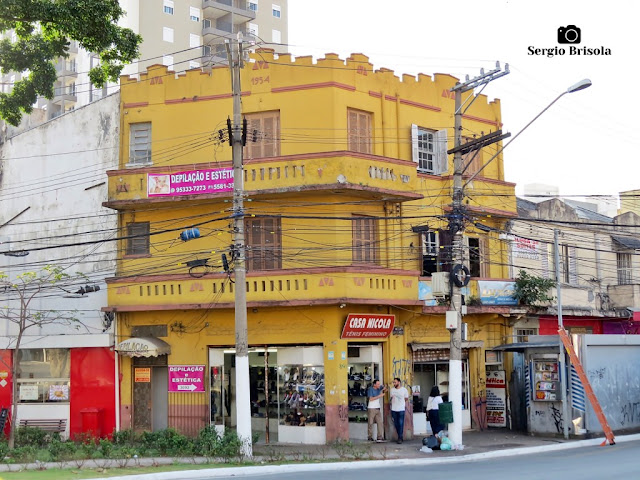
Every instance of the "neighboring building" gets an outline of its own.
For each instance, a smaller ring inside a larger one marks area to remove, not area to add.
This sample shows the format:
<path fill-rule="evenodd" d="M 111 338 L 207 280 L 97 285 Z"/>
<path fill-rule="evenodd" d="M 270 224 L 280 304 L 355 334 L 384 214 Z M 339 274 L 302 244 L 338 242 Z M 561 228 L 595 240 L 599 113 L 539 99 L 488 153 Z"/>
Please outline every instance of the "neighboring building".
<path fill-rule="evenodd" d="M 446 229 L 452 183 L 452 157 L 445 153 L 453 144 L 454 77 L 442 74 L 397 77 L 388 69 L 373 71 L 367 57 L 356 53 L 345 61 L 332 53 L 314 63 L 311 57 L 292 58 L 262 49 L 242 71 L 242 111 L 249 123 L 244 172 L 251 395 L 254 431 L 263 435 L 268 421 L 272 441 L 322 443 L 351 438 L 366 438 L 366 387 L 375 376 L 388 383 L 396 376 L 415 388 L 414 404 L 420 413 L 433 384 L 447 394 L 450 334 L 444 325 L 448 287 L 442 273 L 451 269 L 451 236 Z M 108 311 L 116 312 L 121 342 L 116 348 L 122 356 L 122 427 L 153 431 L 169 426 L 192 435 L 206 425 L 235 426 L 234 327 L 234 283 L 221 262 L 223 252 L 233 265 L 231 218 L 231 150 L 228 144 L 226 122 L 233 109 L 227 67 L 214 67 L 210 76 L 193 70 L 175 79 L 164 66 L 153 66 L 138 78 L 122 78 L 120 162 L 117 169 L 109 172 L 108 206 L 118 212 L 121 229 L 130 237 L 120 243 L 117 274 L 108 281 Z M 468 302 L 463 357 L 463 424 L 468 428 L 485 414 L 478 407 L 484 398 L 486 362 L 502 367 L 495 355 L 485 362 L 485 353 L 509 336 L 512 299 L 499 294 L 509 285 L 508 248 L 498 237 L 507 219 L 516 216 L 514 184 L 504 181 L 502 157 L 497 157 L 468 188 L 466 245 L 472 280 L 464 292 L 468 299 L 481 296 L 487 305 Z M 463 131 L 479 135 L 501 126 L 500 103 L 480 95 L 463 118 Z M 361 337 L 360 321 L 346 321 L 350 316 L 374 320 L 370 337 Z M 481 151 L 464 175 L 472 175 L 491 153 Z M 178 238 L 182 230 L 198 227 L 200 236 L 185 242 Z M 409 436 L 412 430 L 412 412 L 407 413 Z"/>
<path fill-rule="evenodd" d="M 637 252 L 640 247 L 640 216 L 631 213 L 612 218 L 601 215 L 570 201 L 554 199 L 535 204 L 518 198 L 519 219 L 512 222 L 511 233 L 516 236 L 512 243 L 512 261 L 515 275 L 520 267 L 531 274 L 555 279 L 554 244 L 554 229 L 559 229 L 560 261 L 559 265 L 562 282 L 562 307 L 565 328 L 571 333 L 601 334 L 606 333 L 640 333 L 640 292 L 639 261 Z M 552 305 L 538 310 L 537 315 L 531 315 L 515 326 L 514 335 L 523 337 L 534 334 L 551 335 L 558 333 L 557 306 Z"/>
<path fill-rule="evenodd" d="M 640 216 L 640 190 L 630 190 L 628 191 L 620 192 L 619 196 L 620 198 L 620 208 L 619 213 L 622 214 L 629 212 L 632 212 Z"/>
<path fill-rule="evenodd" d="M 31 304 L 32 311 L 58 311 L 77 319 L 77 329 L 60 323 L 26 330 L 21 342 L 21 372 L 17 380 L 21 399 L 14 427 L 22 419 L 60 419 L 66 421 L 66 434 L 72 436 L 90 430 L 96 435 L 95 426 L 83 418 L 83 409 L 98 408 L 100 433 L 110 434 L 116 426 L 117 390 L 113 316 L 100 311 L 108 299 L 103 279 L 115 271 L 115 243 L 103 241 L 117 236 L 117 217 L 101 205 L 106 195 L 106 170 L 118 165 L 119 94 L 117 93 L 6 140 L 0 148 L 0 271 L 12 279 L 24 272 L 37 271 L 48 265 L 63 267 L 70 275 L 80 271 L 86 276 L 86 284 L 102 287 L 99 291 L 83 295 L 75 294 L 85 282 L 61 286 L 38 296 Z M 12 402 L 11 354 L 16 342 L 17 326 L 3 321 L 0 332 L 0 374 L 0 405 L 9 408 Z M 10 292 L 0 292 L 0 306 L 15 305 Z M 54 247 L 50 249 L 29 250 L 42 247 Z"/>
<path fill-rule="evenodd" d="M 288 52 L 288 0 L 250 0 L 120 0 L 121 4 L 127 15 L 119 23 L 144 37 L 140 49 L 140 60 L 125 67 L 123 74 L 130 75 L 145 71 L 151 64 L 166 64 L 171 71 L 182 72 L 191 69 L 206 68 L 226 62 L 225 38 L 234 38 L 241 32 L 247 40 L 274 48 L 276 52 Z M 99 58 L 79 47 L 77 42 L 71 42 L 68 59 L 61 58 L 56 65 L 58 80 L 54 86 L 56 95 L 51 100 L 39 99 L 32 114 L 24 117 L 19 128 L 3 124 L 0 138 L 6 138 L 112 93 L 118 88 L 118 84 L 110 84 L 102 88 L 95 88 L 89 80 L 88 71 L 99 63 Z M 7 93 L 22 76 L 19 72 L 0 72 L 1 89 Z M 7 31 L 4 35 L 15 39 L 14 31 Z"/>

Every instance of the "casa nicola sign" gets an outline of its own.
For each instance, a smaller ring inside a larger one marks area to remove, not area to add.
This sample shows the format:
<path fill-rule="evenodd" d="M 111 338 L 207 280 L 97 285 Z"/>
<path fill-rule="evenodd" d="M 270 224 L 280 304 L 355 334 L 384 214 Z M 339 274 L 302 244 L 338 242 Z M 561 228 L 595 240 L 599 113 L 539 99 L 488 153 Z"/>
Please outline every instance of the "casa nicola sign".
<path fill-rule="evenodd" d="M 387 338 L 392 333 L 395 322 L 395 315 L 373 314 L 348 314 L 341 336 L 342 339 L 350 339 Z"/>

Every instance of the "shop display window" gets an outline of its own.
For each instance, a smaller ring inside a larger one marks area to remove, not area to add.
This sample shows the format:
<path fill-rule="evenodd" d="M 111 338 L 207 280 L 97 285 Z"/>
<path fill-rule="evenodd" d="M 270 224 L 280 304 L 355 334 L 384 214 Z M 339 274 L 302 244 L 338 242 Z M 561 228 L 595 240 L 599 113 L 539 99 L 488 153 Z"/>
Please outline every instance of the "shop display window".
<path fill-rule="evenodd" d="M 533 381 L 534 392 L 533 399 L 536 401 L 555 401 L 559 400 L 560 384 L 558 361 L 549 360 L 533 362 L 534 370 L 534 383 Z"/>
<path fill-rule="evenodd" d="M 311 366 L 299 364 L 287 364 L 278 367 L 278 382 L 279 414 L 280 425 L 305 427 L 310 426 L 325 426 L 325 399 L 324 366 Z"/>
<path fill-rule="evenodd" d="M 61 349 L 41 348 L 39 349 L 21 349 L 18 354 L 18 360 L 17 379 L 20 403 L 30 403 L 69 402 L 70 394 L 70 349 Z"/>

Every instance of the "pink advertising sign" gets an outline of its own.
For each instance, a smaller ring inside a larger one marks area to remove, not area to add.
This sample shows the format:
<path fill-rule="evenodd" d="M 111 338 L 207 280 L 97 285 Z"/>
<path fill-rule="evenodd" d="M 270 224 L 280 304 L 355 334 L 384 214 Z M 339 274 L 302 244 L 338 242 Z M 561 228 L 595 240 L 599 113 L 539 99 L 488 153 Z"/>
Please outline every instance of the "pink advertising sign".
<path fill-rule="evenodd" d="M 169 381 L 168 392 L 204 392 L 204 377 L 205 365 L 171 365 L 168 367 Z"/>
<path fill-rule="evenodd" d="M 192 195 L 226 192 L 233 192 L 233 186 L 234 176 L 232 168 L 222 168 L 220 169 L 208 169 L 177 172 L 166 174 L 156 174 L 148 173 L 148 197 L 169 196 Z"/>

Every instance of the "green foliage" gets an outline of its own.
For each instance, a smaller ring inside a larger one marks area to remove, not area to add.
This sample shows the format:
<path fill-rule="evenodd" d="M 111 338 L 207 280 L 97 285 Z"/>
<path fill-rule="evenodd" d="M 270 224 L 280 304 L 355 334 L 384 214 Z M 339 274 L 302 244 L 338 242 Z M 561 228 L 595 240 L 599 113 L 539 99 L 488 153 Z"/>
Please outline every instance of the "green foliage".
<path fill-rule="evenodd" d="M 12 449 L 10 453 L 10 457 L 14 463 L 33 463 L 36 459 L 39 449 L 35 446 L 29 446 L 24 446 Z"/>
<path fill-rule="evenodd" d="M 520 270 L 516 278 L 514 295 L 518 300 L 520 304 L 534 306 L 553 301 L 554 297 L 549 295 L 549 291 L 556 285 L 554 280 L 536 276 L 530 275 L 524 270 Z"/>
<path fill-rule="evenodd" d="M 51 461 L 60 461 L 62 462 L 71 460 L 75 457 L 75 453 L 77 448 L 75 443 L 70 441 L 63 441 L 58 437 L 54 437 L 48 446 L 48 450 L 50 454 Z"/>
<path fill-rule="evenodd" d="M 226 429 L 222 437 L 219 435 L 214 426 L 208 426 L 200 431 L 195 443 L 195 454 L 202 455 L 208 457 L 215 457 L 224 459 L 226 462 L 232 459 L 241 457 L 242 442 L 234 430 Z"/>
<path fill-rule="evenodd" d="M 128 445 L 133 445 L 138 441 L 137 437 L 135 433 L 131 428 L 127 430 L 123 430 L 119 431 L 114 430 L 112 434 L 112 442 L 116 445 L 121 445 L 119 446 Z"/>
<path fill-rule="evenodd" d="M 143 432 L 140 438 L 141 443 L 144 450 L 155 449 L 163 456 L 172 455 L 191 455 L 194 449 L 194 444 L 193 440 L 179 433 L 175 429 L 170 428 L 154 432 Z"/>
<path fill-rule="evenodd" d="M 19 427 L 16 432 L 16 438 L 15 443 L 16 447 L 32 446 L 41 448 L 47 446 L 51 439 L 51 436 L 45 431 L 37 428 L 29 427 Z"/>
<path fill-rule="evenodd" d="M 69 40 L 75 40 L 86 50 L 98 54 L 102 63 L 90 70 L 89 77 L 94 86 L 101 87 L 108 81 L 117 81 L 124 65 L 138 57 L 138 48 L 142 38 L 131 30 L 118 26 L 118 20 L 125 14 L 117 0 L 0 0 L 0 31 L 15 30 L 17 41 L 13 43 L 8 39 L 0 40 L 0 67 L 2 71 L 31 72 L 15 84 L 11 93 L 0 93 L 0 116 L 13 125 L 18 125 L 23 112 L 30 113 L 39 94 L 50 99 L 54 94 L 53 86 L 57 76 L 54 63 L 59 57 L 67 57 L 70 44 Z"/>

